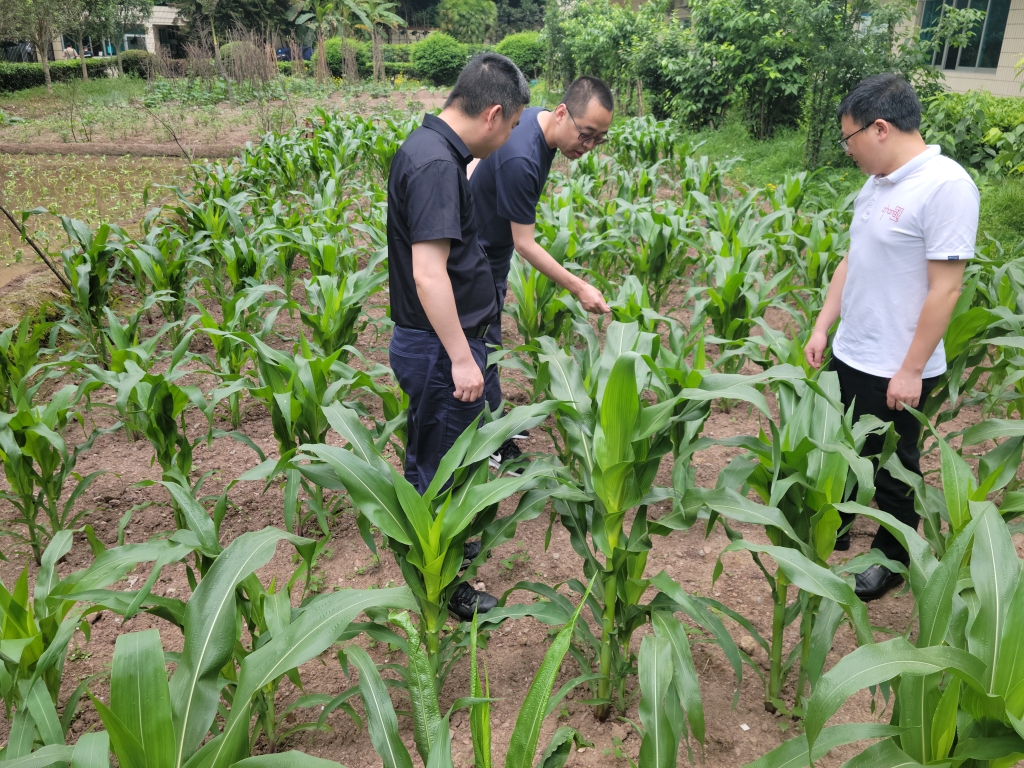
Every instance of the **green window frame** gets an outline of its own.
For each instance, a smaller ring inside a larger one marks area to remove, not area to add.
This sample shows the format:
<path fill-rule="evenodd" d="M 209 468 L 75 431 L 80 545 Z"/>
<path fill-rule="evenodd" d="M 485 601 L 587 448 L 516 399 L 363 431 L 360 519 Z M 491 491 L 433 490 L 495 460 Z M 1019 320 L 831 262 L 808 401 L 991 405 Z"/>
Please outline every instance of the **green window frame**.
<path fill-rule="evenodd" d="M 1011 0 L 952 0 L 957 8 L 970 8 L 985 11 L 985 18 L 976 27 L 970 43 L 965 48 L 955 48 L 948 45 L 934 55 L 932 65 L 947 70 L 994 70 L 998 67 L 1010 6 Z M 945 6 L 944 0 L 926 0 L 921 20 L 922 36 L 927 39 L 931 30 L 939 20 Z"/>

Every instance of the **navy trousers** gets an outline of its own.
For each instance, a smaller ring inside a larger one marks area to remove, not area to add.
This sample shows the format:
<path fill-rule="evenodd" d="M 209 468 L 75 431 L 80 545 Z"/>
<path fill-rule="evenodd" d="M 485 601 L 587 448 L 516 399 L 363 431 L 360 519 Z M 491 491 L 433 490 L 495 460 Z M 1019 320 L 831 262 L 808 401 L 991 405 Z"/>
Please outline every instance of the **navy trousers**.
<path fill-rule="evenodd" d="M 438 336 L 429 332 L 395 326 L 389 348 L 390 364 L 401 387 L 409 395 L 405 477 L 421 494 L 428 488 L 436 473 L 441 459 L 465 430 L 478 420 L 487 401 L 484 396 L 469 404 L 455 399 L 451 360 Z M 485 368 L 488 350 L 484 339 L 469 338 L 468 343 L 482 374 Z"/>
<path fill-rule="evenodd" d="M 490 409 L 494 414 L 499 414 L 503 399 L 500 381 L 499 368 L 496 364 L 485 369 L 485 398 Z M 502 347 L 503 341 L 502 336 L 501 319 L 502 315 L 500 311 L 497 320 L 491 324 L 484 339 L 488 354 Z M 503 308 L 508 286 L 507 280 L 498 282 L 495 285 L 499 303 L 499 308 Z"/>
<path fill-rule="evenodd" d="M 899 437 L 896 454 L 905 468 L 920 475 L 920 452 L 918 446 L 922 425 L 906 410 L 889 410 L 887 403 L 887 391 L 890 379 L 862 372 L 833 357 L 829 367 L 839 376 L 841 400 L 847 410 L 853 403 L 855 423 L 862 415 L 871 414 L 882 420 L 892 422 Z M 876 462 L 875 487 L 875 500 L 878 508 L 915 530 L 921 520 L 914 508 L 914 494 L 909 486 L 893 477 L 887 470 L 878 467 Z M 909 556 L 903 546 L 886 528 L 879 526 L 871 547 L 880 550 L 888 559 L 908 564 Z M 863 454 L 879 454 L 883 446 L 883 436 L 871 435 L 866 439 Z M 938 377 L 922 379 L 921 402 L 927 397 L 938 381 Z M 841 514 L 844 527 L 853 522 L 855 515 Z"/>

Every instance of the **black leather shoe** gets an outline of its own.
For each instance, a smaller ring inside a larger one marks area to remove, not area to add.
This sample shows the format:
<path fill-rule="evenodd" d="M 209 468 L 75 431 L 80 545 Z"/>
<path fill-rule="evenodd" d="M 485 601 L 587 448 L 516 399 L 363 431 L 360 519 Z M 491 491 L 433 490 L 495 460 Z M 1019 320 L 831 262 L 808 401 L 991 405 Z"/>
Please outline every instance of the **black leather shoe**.
<path fill-rule="evenodd" d="M 835 543 L 834 550 L 837 551 L 849 551 L 851 544 L 850 532 L 846 532 L 837 538 Z"/>
<path fill-rule="evenodd" d="M 468 583 L 462 582 L 458 586 L 448 605 L 449 611 L 463 621 L 472 621 L 474 613 L 484 614 L 498 605 L 498 599 L 487 593 L 473 589 Z"/>
<path fill-rule="evenodd" d="M 904 580 L 901 574 L 895 573 L 880 565 L 874 564 L 855 577 L 855 593 L 862 601 L 866 602 L 880 598 L 892 589 L 902 584 Z"/>
<path fill-rule="evenodd" d="M 474 559 L 480 554 L 482 544 L 480 540 L 474 540 L 464 542 L 464 558 L 460 567 L 460 571 L 469 567 Z"/>

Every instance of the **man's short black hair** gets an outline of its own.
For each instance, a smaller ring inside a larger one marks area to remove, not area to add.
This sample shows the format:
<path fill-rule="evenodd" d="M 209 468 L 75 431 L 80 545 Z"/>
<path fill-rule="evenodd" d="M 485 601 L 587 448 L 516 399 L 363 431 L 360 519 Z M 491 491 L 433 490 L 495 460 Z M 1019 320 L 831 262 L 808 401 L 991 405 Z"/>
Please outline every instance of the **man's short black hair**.
<path fill-rule="evenodd" d="M 837 116 L 840 120 L 843 116 L 848 115 L 858 127 L 863 128 L 871 124 L 881 118 L 902 132 L 910 132 L 919 130 L 921 122 L 921 104 L 913 86 L 901 76 L 893 73 L 884 73 L 865 78 L 843 99 L 837 110 Z"/>
<path fill-rule="evenodd" d="M 590 76 L 581 76 L 571 83 L 564 95 L 561 103 L 565 105 L 571 114 L 578 117 L 584 114 L 592 99 L 597 99 L 600 105 L 606 110 L 610 112 L 614 110 L 614 101 L 612 92 L 606 84 L 598 78 Z"/>
<path fill-rule="evenodd" d="M 529 84 L 519 69 L 509 58 L 493 52 L 484 52 L 472 58 L 461 72 L 455 85 L 445 103 L 445 108 L 453 106 L 469 117 L 476 117 L 496 103 L 502 107 L 503 119 L 508 120 L 531 102 L 531 96 Z"/>

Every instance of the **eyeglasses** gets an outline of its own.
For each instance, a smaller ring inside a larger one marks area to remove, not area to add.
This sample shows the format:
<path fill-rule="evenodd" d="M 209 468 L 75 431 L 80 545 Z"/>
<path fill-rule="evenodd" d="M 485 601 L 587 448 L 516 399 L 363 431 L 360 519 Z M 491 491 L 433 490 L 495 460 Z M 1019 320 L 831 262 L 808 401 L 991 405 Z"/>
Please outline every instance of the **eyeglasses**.
<path fill-rule="evenodd" d="M 848 143 L 851 138 L 873 126 L 875 122 L 880 119 L 886 122 L 891 122 L 883 118 L 877 118 L 876 120 L 856 131 L 844 137 L 842 137 L 837 140 L 839 145 L 844 152 L 848 152 Z"/>
<path fill-rule="evenodd" d="M 580 143 L 585 145 L 589 144 L 595 147 L 608 142 L 608 137 L 602 137 L 595 134 L 586 133 L 581 130 L 573 117 L 566 107 L 566 112 L 569 116 L 578 132 L 578 136 Z"/>

